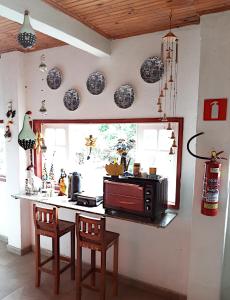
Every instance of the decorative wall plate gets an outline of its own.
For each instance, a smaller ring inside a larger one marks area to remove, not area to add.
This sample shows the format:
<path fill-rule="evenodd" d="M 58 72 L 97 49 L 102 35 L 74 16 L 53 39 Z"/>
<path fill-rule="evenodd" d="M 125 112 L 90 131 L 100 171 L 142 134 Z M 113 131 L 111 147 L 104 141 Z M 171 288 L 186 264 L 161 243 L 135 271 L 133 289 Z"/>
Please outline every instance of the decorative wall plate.
<path fill-rule="evenodd" d="M 125 109 L 129 107 L 133 104 L 134 98 L 134 92 L 133 87 L 127 84 L 121 86 L 115 91 L 114 95 L 114 99 L 117 106 L 121 108 Z"/>
<path fill-rule="evenodd" d="M 155 56 L 154 56 L 146 59 L 143 63 L 140 70 L 140 73 L 143 80 L 148 83 L 154 83 L 160 80 L 164 72 L 164 67 L 163 63 L 159 57 Z"/>
<path fill-rule="evenodd" d="M 105 79 L 103 74 L 99 72 L 94 72 L 90 74 L 87 80 L 87 83 L 86 83 L 88 91 L 92 94 L 95 95 L 101 94 L 105 87 Z"/>
<path fill-rule="evenodd" d="M 62 80 L 62 74 L 60 70 L 56 67 L 55 67 L 50 70 L 49 71 L 47 75 L 47 82 L 48 86 L 52 89 L 56 89 L 60 87 Z"/>
<path fill-rule="evenodd" d="M 72 111 L 76 110 L 78 107 L 80 102 L 80 98 L 78 93 L 76 89 L 69 89 L 65 94 L 63 99 L 65 107 L 69 110 Z"/>

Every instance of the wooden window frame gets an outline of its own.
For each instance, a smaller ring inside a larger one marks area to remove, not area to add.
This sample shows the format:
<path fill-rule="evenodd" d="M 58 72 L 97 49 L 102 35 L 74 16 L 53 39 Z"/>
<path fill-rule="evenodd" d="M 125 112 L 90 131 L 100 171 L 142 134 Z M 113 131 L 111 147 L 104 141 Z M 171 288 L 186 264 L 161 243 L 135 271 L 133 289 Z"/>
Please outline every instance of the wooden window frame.
<path fill-rule="evenodd" d="M 33 128 L 34 132 L 41 131 L 43 124 L 67 124 L 65 123 L 72 124 L 95 124 L 104 123 L 102 124 L 111 123 L 163 123 L 162 118 L 131 118 L 129 119 L 69 119 L 71 120 L 65 119 L 41 119 L 33 120 Z M 183 130 L 184 118 L 180 117 L 176 117 L 174 118 L 168 118 L 168 122 L 173 122 L 178 124 L 178 138 L 177 161 L 176 184 L 176 200 L 174 205 L 169 204 L 167 208 L 176 209 L 180 209 L 180 196 L 181 178 L 182 160 L 183 138 Z M 34 167 L 36 175 L 41 178 L 42 174 L 42 154 L 34 150 Z"/>

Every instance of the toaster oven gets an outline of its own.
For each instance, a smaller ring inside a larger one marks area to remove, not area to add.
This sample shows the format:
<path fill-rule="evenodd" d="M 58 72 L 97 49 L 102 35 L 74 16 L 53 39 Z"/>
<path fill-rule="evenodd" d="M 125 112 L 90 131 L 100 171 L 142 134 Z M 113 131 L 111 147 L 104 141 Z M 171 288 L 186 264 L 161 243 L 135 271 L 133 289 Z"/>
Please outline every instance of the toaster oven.
<path fill-rule="evenodd" d="M 114 211 L 120 212 L 124 212 L 129 214 L 136 215 L 152 219 L 153 220 L 162 215 L 167 207 L 168 193 L 168 183 L 166 178 L 161 177 L 157 179 L 144 178 L 134 177 L 104 177 L 103 188 L 103 205 L 107 212 Z"/>

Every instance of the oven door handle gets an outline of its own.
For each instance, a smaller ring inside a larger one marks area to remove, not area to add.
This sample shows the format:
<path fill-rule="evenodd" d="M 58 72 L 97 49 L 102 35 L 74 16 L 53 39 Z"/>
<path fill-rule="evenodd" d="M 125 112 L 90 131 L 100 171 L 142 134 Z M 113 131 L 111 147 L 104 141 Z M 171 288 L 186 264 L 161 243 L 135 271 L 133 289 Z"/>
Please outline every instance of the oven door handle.
<path fill-rule="evenodd" d="M 129 202 L 123 201 L 119 201 L 120 204 L 126 204 L 131 205 L 135 205 L 135 202 Z"/>

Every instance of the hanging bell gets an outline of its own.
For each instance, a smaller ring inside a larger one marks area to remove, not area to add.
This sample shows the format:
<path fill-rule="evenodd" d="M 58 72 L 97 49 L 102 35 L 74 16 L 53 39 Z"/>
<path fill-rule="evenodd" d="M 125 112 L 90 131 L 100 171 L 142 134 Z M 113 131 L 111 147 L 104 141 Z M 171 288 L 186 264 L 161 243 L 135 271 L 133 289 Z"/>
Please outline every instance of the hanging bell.
<path fill-rule="evenodd" d="M 174 82 L 173 77 L 174 76 L 170 75 L 170 78 L 168 82 L 171 83 L 173 83 Z"/>
<path fill-rule="evenodd" d="M 163 122 L 167 122 L 168 120 L 165 112 L 162 119 Z"/>
<path fill-rule="evenodd" d="M 23 127 L 18 136 L 18 142 L 21 147 L 25 150 L 29 149 L 33 149 L 35 144 L 36 138 L 36 137 L 30 125 L 31 118 L 31 114 L 33 114 L 29 111 L 27 111 L 24 117 L 23 126 Z"/>
<path fill-rule="evenodd" d="M 160 97 L 164 97 L 164 95 L 163 90 L 161 90 L 159 98 Z"/>
<path fill-rule="evenodd" d="M 164 90 L 168 90 L 167 82 L 165 82 Z"/>
<path fill-rule="evenodd" d="M 173 148 L 177 148 L 176 140 L 174 138 L 172 146 Z"/>
<path fill-rule="evenodd" d="M 40 113 L 44 116 L 47 115 L 47 110 L 45 106 L 45 100 L 42 100 L 41 108 L 39 109 Z"/>
<path fill-rule="evenodd" d="M 28 10 L 25 10 L 24 17 L 24 21 L 17 38 L 18 38 L 18 42 L 24 49 L 31 48 L 36 44 L 36 37 L 35 32 L 32 27 L 30 23 Z"/>
<path fill-rule="evenodd" d="M 169 121 L 168 125 L 167 130 L 172 130 L 171 123 Z"/>
<path fill-rule="evenodd" d="M 174 153 L 173 149 L 174 148 L 170 147 L 169 155 L 173 155 Z"/>
<path fill-rule="evenodd" d="M 158 112 L 161 113 L 163 112 L 161 103 L 158 108 Z"/>
<path fill-rule="evenodd" d="M 170 138 L 171 139 L 175 140 L 173 139 L 175 139 L 175 134 L 173 130 Z"/>
<path fill-rule="evenodd" d="M 157 105 L 161 105 L 162 103 L 161 102 L 161 98 L 159 96 L 157 103 Z"/>

